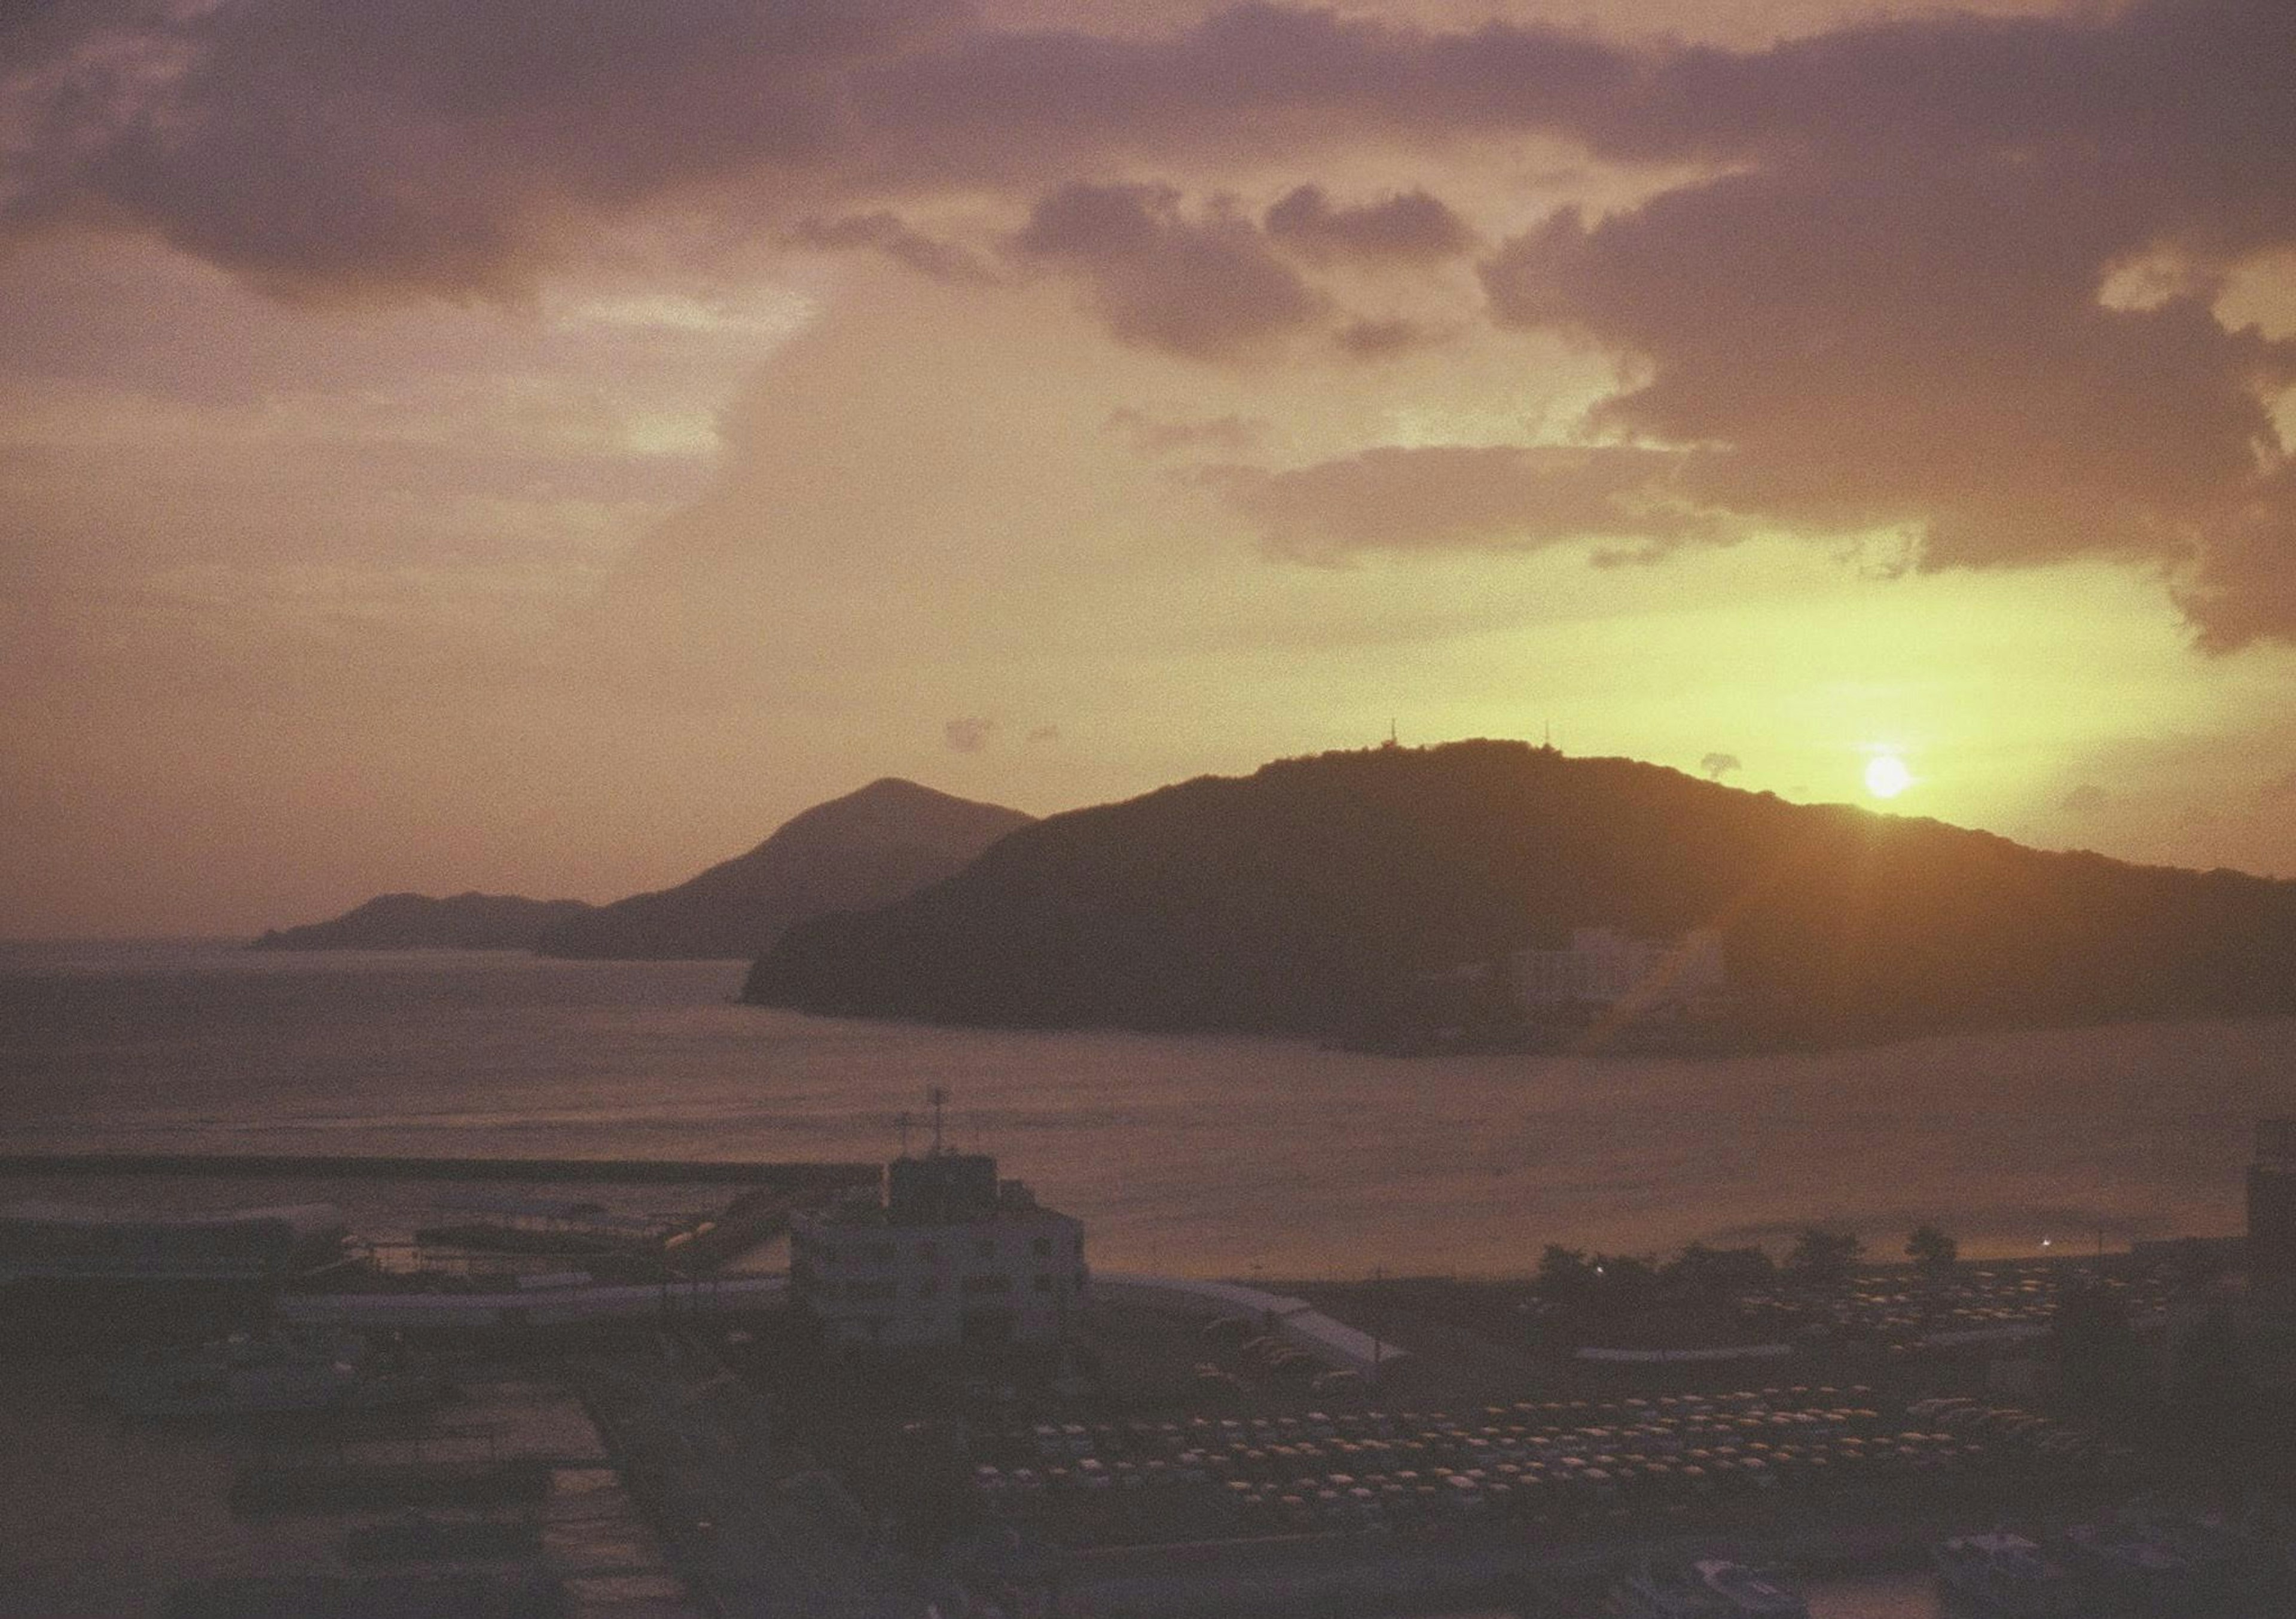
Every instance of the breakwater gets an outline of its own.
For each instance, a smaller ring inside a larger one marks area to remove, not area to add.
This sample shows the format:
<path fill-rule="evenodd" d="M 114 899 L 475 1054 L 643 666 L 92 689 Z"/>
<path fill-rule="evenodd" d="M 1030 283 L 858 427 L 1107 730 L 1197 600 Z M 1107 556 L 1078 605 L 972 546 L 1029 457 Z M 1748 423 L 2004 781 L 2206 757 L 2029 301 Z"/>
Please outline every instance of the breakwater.
<path fill-rule="evenodd" d="M 882 1170 L 875 1163 L 782 1161 L 757 1162 L 634 1158 L 426 1157 L 390 1155 L 194 1154 L 85 1152 L 78 1153 L 0 1153 L 0 1175 L 70 1175 L 356 1178 L 406 1181 L 573 1182 L 606 1184 L 741 1183 L 791 1190 L 828 1190 L 877 1182 Z"/>

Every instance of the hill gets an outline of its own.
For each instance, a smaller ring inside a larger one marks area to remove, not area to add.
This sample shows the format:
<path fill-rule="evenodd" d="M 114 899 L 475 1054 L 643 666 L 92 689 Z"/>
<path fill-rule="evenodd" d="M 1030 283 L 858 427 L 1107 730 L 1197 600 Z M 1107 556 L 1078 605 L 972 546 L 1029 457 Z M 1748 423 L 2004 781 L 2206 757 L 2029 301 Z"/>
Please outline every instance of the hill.
<path fill-rule="evenodd" d="M 1202 778 L 1127 802 L 1051 817 L 1012 835 L 957 875 L 870 914 L 826 918 L 795 928 L 752 969 L 744 998 L 815 1011 L 974 1023 L 1331 1034 L 1376 1028 L 1425 976 L 1560 942 L 1571 927 L 1608 925 L 1657 937 L 1713 925 L 1750 1024 L 1784 1039 L 1859 1038 L 1944 1028 L 2296 1009 L 2296 886 L 2226 871 L 2196 873 L 2031 849 L 1985 832 L 1839 805 L 1799 805 L 1626 759 L 1576 758 L 1516 742 L 1484 740 L 1421 749 L 1387 748 L 1281 761 L 1242 779 Z"/>
<path fill-rule="evenodd" d="M 545 931 L 592 908 L 580 900 L 539 901 L 516 896 L 472 893 L 441 898 L 409 893 L 381 895 L 330 920 L 266 931 L 249 947 L 262 950 L 390 949 L 446 948 L 529 950 Z"/>
<path fill-rule="evenodd" d="M 999 838 L 1032 820 L 1021 812 L 953 797 L 904 780 L 886 778 L 796 815 L 749 853 L 714 866 L 672 888 L 635 895 L 570 918 L 540 936 L 537 947 L 546 955 L 587 958 L 751 958 L 773 945 L 791 923 L 824 913 L 882 906 L 961 869 Z"/>

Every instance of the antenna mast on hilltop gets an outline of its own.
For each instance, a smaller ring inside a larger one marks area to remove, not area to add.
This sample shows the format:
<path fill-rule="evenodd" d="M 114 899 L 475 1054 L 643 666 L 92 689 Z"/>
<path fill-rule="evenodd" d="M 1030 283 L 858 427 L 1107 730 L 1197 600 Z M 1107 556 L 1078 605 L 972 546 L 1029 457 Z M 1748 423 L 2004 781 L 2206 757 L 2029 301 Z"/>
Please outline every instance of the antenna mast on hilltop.
<path fill-rule="evenodd" d="M 943 1110 L 948 1099 L 948 1092 L 944 1087 L 936 1086 L 929 1088 L 928 1100 L 933 1109 L 932 1153 L 936 1157 L 943 1152 Z"/>
<path fill-rule="evenodd" d="M 900 1157 L 905 1159 L 909 1156 L 909 1141 L 912 1116 L 908 1110 L 902 1110 L 898 1116 L 898 1124 L 900 1139 Z"/>

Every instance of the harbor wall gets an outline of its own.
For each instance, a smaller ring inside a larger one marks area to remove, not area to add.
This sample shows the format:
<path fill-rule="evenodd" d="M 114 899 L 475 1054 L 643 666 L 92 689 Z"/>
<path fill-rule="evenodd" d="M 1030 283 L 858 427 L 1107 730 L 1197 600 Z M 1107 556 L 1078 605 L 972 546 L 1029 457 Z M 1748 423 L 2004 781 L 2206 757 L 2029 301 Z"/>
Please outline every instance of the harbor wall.
<path fill-rule="evenodd" d="M 875 1163 L 820 1162 L 743 1162 L 675 1159 L 447 1157 L 409 1156 L 126 1153 L 0 1153 L 0 1175 L 155 1175 L 238 1177 L 291 1176 L 420 1181 L 583 1182 L 603 1183 L 753 1183 L 791 1190 L 828 1190 L 877 1183 L 882 1172 Z"/>

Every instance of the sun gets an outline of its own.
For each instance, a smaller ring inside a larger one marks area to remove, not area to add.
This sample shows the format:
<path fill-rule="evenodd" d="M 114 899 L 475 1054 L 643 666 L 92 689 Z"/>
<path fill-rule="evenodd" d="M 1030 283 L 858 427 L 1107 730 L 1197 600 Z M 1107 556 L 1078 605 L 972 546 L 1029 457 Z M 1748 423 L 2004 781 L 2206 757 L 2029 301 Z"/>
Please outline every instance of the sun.
<path fill-rule="evenodd" d="M 1914 778 L 1904 760 L 1894 754 L 1877 754 L 1866 764 L 1864 777 L 1866 790 L 1876 798 L 1888 799 L 1895 798 L 1913 784 Z"/>

